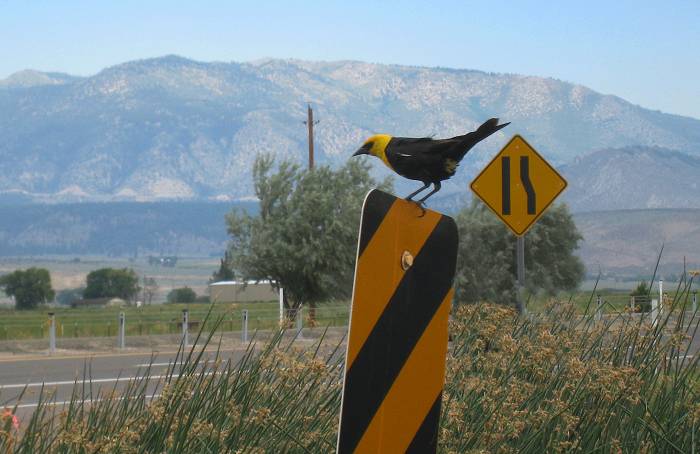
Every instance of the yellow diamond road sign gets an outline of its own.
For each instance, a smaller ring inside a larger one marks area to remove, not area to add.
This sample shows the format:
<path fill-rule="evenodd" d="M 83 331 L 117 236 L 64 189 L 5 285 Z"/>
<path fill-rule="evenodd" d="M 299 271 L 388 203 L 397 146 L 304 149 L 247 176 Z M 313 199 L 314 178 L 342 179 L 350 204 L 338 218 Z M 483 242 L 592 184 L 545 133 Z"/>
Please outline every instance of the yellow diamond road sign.
<path fill-rule="evenodd" d="M 566 188 L 567 183 L 561 175 L 519 135 L 515 135 L 510 141 L 471 183 L 471 188 L 499 217 L 516 235 L 521 236 L 534 224 L 556 198 Z"/>

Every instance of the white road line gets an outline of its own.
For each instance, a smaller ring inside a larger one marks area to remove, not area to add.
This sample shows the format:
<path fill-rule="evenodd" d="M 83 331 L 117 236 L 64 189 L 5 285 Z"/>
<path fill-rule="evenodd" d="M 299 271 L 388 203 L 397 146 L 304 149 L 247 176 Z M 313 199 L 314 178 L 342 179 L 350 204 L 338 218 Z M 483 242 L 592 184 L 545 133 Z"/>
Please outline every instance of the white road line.
<path fill-rule="evenodd" d="M 94 403 L 103 401 L 108 400 L 122 400 L 127 397 L 116 397 L 114 398 L 99 398 L 87 400 L 78 401 L 74 401 L 73 404 L 88 403 Z M 71 401 L 60 401 L 56 402 L 43 402 L 42 405 L 49 406 L 55 406 L 66 405 L 71 403 Z M 39 403 L 33 403 L 29 404 L 23 404 L 17 405 L 16 409 L 29 408 L 35 408 L 39 406 Z M 146 400 L 151 400 L 160 397 L 160 394 L 154 394 L 150 395 L 145 395 Z M 134 399 L 134 397 L 131 398 Z"/>
<path fill-rule="evenodd" d="M 48 382 L 40 382 L 21 384 L 16 384 L 0 385 L 0 390 L 9 389 L 27 388 L 60 386 L 77 384 L 79 385 L 92 383 L 93 384 L 128 381 L 145 377 L 115 377 L 113 378 L 94 379 L 82 380 L 72 380 Z M 165 378 L 169 375 L 154 375 L 149 377 L 149 380 Z M 173 375 L 175 378 L 177 375 Z"/>
<path fill-rule="evenodd" d="M 187 363 L 183 362 L 174 363 L 172 362 L 163 362 L 159 363 L 147 363 L 137 364 L 131 367 L 136 368 L 145 368 L 150 366 L 153 367 L 160 367 L 176 365 L 177 366 L 182 366 Z M 211 360 L 205 360 L 200 364 L 198 364 L 198 367 L 203 367 L 206 365 L 215 362 Z"/>
<path fill-rule="evenodd" d="M 694 355 L 681 355 L 677 356 L 673 356 L 675 357 L 667 356 L 666 355 L 666 360 L 674 360 L 693 359 L 694 357 Z"/>
<path fill-rule="evenodd" d="M 154 367 L 169 366 L 174 364 L 180 366 L 184 363 L 180 362 L 176 363 L 170 362 L 163 362 L 159 363 L 148 363 L 138 364 L 131 367 L 138 368 L 149 367 Z"/>
<path fill-rule="evenodd" d="M 180 376 L 180 374 L 175 374 L 169 375 L 166 374 L 162 375 L 140 376 L 106 378 L 98 379 L 76 380 L 72 380 L 49 382 L 40 382 L 20 384 L 16 384 L 0 385 L 0 390 L 11 389 L 20 389 L 25 388 L 62 386 L 77 384 L 77 385 L 106 383 L 127 381 L 146 378 L 149 380 L 157 380 L 167 378 L 169 377 L 176 378 Z M 203 375 L 211 375 L 215 372 L 207 372 Z"/>

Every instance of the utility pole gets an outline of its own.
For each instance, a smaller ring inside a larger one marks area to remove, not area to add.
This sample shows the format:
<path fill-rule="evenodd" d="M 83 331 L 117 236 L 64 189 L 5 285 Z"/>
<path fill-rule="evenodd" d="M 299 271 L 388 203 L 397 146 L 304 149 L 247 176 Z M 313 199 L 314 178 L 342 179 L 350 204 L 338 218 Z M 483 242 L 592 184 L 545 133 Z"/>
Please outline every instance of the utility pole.
<path fill-rule="evenodd" d="M 314 165 L 314 143 L 313 128 L 316 123 L 317 125 L 319 121 L 313 121 L 313 111 L 309 102 L 307 105 L 307 120 L 303 122 L 308 128 L 308 137 L 309 155 L 308 159 L 309 165 L 309 169 L 313 169 Z"/>

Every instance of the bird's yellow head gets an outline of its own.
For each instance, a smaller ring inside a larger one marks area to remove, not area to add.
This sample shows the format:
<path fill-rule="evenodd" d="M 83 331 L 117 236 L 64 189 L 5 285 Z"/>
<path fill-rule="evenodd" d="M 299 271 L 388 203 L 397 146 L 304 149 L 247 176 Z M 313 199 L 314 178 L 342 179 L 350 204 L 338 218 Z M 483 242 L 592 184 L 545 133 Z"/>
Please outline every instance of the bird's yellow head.
<path fill-rule="evenodd" d="M 386 134 L 378 134 L 372 136 L 365 141 L 362 147 L 357 150 L 352 156 L 365 155 L 370 155 L 378 157 L 383 161 L 388 164 L 386 156 L 386 148 L 392 137 Z"/>

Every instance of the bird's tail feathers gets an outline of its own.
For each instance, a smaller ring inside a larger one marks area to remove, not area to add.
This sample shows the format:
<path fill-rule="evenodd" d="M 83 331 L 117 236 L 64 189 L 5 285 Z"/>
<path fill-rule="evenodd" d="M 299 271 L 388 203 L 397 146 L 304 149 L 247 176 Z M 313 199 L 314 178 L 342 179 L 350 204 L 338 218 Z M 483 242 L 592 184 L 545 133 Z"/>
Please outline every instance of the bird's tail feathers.
<path fill-rule="evenodd" d="M 497 118 L 492 118 L 487 120 L 474 131 L 462 136 L 459 144 L 453 148 L 451 152 L 449 153 L 453 159 L 460 161 L 469 150 L 475 145 L 501 129 L 509 125 L 511 123 L 509 122 L 498 125 L 499 119 Z"/>
<path fill-rule="evenodd" d="M 475 132 L 479 139 L 477 140 L 482 140 L 486 138 L 501 129 L 509 125 L 511 122 L 504 123 L 500 125 L 498 124 L 499 120 L 498 118 L 491 118 L 478 127 L 478 128 Z"/>

